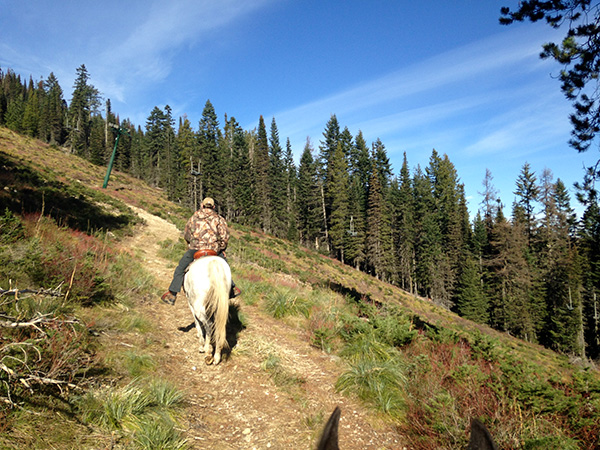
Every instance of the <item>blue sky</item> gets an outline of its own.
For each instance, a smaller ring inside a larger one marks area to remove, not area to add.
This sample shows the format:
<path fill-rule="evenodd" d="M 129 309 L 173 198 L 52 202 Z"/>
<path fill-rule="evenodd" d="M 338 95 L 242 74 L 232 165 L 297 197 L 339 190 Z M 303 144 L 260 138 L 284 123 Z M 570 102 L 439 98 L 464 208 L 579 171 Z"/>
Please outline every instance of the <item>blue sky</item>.
<path fill-rule="evenodd" d="M 526 161 L 539 178 L 546 167 L 569 187 L 583 178 L 583 167 L 593 164 L 599 156 L 593 150 L 581 155 L 568 146 L 571 107 L 561 94 L 558 79 L 559 65 L 538 58 L 543 42 L 555 41 L 562 35 L 542 24 L 518 24 L 507 27 L 498 24 L 500 6 L 516 7 L 517 0 L 432 0 L 419 2 L 402 0 L 250 0 L 157 0 L 106 1 L 0 0 L 0 67 L 39 80 L 53 72 L 59 79 L 66 100 L 70 100 L 77 67 L 85 63 L 92 83 L 112 104 L 113 112 L 143 127 L 153 107 L 171 106 L 175 119 L 186 114 L 196 130 L 205 103 L 210 98 L 223 125 L 224 114 L 235 117 L 245 129 L 255 128 L 262 114 L 268 127 L 275 116 L 282 144 L 289 138 L 298 161 L 308 136 L 317 150 L 326 124 L 332 114 L 355 136 L 360 129 L 368 143 L 381 138 L 397 175 L 405 151 L 411 168 L 427 166 L 433 148 L 449 157 L 465 187 L 472 215 L 479 207 L 486 168 L 491 171 L 494 184 L 509 214 L 517 177 Z M 572 206 L 581 211 L 572 194 Z"/>

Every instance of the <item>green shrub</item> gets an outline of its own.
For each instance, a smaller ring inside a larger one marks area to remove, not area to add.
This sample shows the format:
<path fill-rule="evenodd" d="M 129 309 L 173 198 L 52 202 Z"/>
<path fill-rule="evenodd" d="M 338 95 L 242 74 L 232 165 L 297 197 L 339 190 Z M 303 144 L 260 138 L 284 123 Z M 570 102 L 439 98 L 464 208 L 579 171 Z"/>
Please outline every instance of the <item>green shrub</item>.
<path fill-rule="evenodd" d="M 402 357 L 400 353 L 393 347 L 378 340 L 374 333 L 358 335 L 340 351 L 340 356 L 341 356 L 352 364 L 363 360 L 368 359 L 377 362 L 383 362 Z"/>
<path fill-rule="evenodd" d="M 157 449 L 166 450 L 181 450 L 189 448 L 187 441 L 176 428 L 176 424 L 169 415 L 162 412 L 153 412 L 136 420 L 133 426 L 135 430 L 134 437 L 134 441 L 141 450 L 153 450 Z"/>
<path fill-rule="evenodd" d="M 6 207 L 4 215 L 0 216 L 0 244 L 10 244 L 24 238 L 24 227 L 20 218 L 16 216 Z"/>
<path fill-rule="evenodd" d="M 472 354 L 476 357 L 488 362 L 497 362 L 499 354 L 498 345 L 498 341 L 484 335 L 478 331 L 473 331 L 471 334 L 471 338 L 470 343 Z"/>
<path fill-rule="evenodd" d="M 406 316 L 395 315 L 389 314 L 390 315 L 376 316 L 373 320 L 373 326 L 378 339 L 387 344 L 392 346 L 401 347 L 410 343 L 418 336 L 418 330 L 415 329 L 412 323 L 408 320 Z"/>
<path fill-rule="evenodd" d="M 377 409 L 395 418 L 403 417 L 405 408 L 404 387 L 406 380 L 403 369 L 397 360 L 378 361 L 367 356 L 350 363 L 349 369 L 342 374 L 336 383 L 336 389 L 343 393 L 356 395 L 363 401 L 371 404 Z"/>
<path fill-rule="evenodd" d="M 542 438 L 526 439 L 524 440 L 522 450 L 578 450 L 582 448 L 580 442 L 566 437 L 547 436 Z"/>
<path fill-rule="evenodd" d="M 307 329 L 311 345 L 324 351 L 330 353 L 334 351 L 340 341 L 338 332 L 339 332 L 340 312 L 335 308 L 324 309 L 323 307 L 318 307 L 313 309 L 308 322 Z"/>
<path fill-rule="evenodd" d="M 184 393 L 176 388 L 174 384 L 169 381 L 158 378 L 154 378 L 147 385 L 147 389 L 150 405 L 154 405 L 162 407 L 168 407 L 177 406 L 181 404 L 184 398 Z"/>
<path fill-rule="evenodd" d="M 296 316 L 301 315 L 305 317 L 309 316 L 311 304 L 306 299 L 296 296 L 291 290 L 277 290 L 265 299 L 265 309 L 269 314 L 275 318 L 282 318 L 288 316 Z"/>
<path fill-rule="evenodd" d="M 176 423 L 173 419 L 174 408 L 180 405 L 183 399 L 183 393 L 177 390 L 170 382 L 157 379 L 146 380 L 138 379 L 123 387 L 117 389 L 110 388 L 94 393 L 90 392 L 79 398 L 76 402 L 79 413 L 85 423 L 97 425 L 135 442 L 138 448 L 145 449 L 171 449 L 175 450 L 187 448 L 187 443 L 176 429 Z"/>
<path fill-rule="evenodd" d="M 95 419 L 104 427 L 109 430 L 117 430 L 127 428 L 131 423 L 136 415 L 141 415 L 150 403 L 147 394 L 134 384 L 130 384 L 122 389 L 108 392 L 104 395 L 101 402 L 102 408 Z"/>

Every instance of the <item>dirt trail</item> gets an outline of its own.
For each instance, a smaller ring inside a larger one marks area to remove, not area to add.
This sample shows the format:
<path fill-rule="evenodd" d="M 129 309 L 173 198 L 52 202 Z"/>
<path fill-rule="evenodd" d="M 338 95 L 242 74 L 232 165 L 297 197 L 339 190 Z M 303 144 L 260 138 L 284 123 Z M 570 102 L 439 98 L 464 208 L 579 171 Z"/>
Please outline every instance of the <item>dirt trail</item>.
<path fill-rule="evenodd" d="M 190 326 L 193 322 L 185 297 L 180 295 L 174 307 L 164 304 L 158 299 L 144 305 L 144 310 L 156 326 L 155 339 L 162 344 L 157 351 L 159 360 L 169 361 L 158 371 L 174 382 L 187 393 L 188 405 L 180 422 L 191 445 L 197 449 L 312 449 L 324 423 L 337 404 L 341 406 L 340 441 L 342 450 L 385 449 L 403 449 L 400 436 L 388 425 L 377 419 L 358 403 L 335 392 L 334 383 L 343 368 L 339 360 L 308 345 L 300 331 L 261 313 L 258 307 L 245 305 L 242 298 L 241 309 L 248 327 L 240 332 L 231 357 L 217 366 L 206 366 L 198 350 L 196 331 Z M 175 264 L 160 257 L 158 242 L 167 239 L 177 240 L 181 234 L 174 225 L 141 209 L 132 207 L 145 221 L 128 243 L 157 279 L 156 285 L 168 287 Z M 286 368 L 306 381 L 299 388 L 284 389 L 276 385 L 261 365 L 268 353 L 275 353 Z"/>

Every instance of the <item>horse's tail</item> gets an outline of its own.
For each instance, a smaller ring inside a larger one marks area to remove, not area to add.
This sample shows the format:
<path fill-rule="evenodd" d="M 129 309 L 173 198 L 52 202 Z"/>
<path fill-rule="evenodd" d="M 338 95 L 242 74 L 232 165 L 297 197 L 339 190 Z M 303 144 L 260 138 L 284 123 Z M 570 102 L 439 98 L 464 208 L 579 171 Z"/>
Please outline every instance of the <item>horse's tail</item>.
<path fill-rule="evenodd" d="M 226 348 L 228 347 L 226 336 L 226 328 L 229 312 L 229 303 L 230 281 L 227 275 L 225 266 L 227 263 L 223 260 L 219 258 L 209 263 L 208 268 L 208 274 L 211 287 L 207 295 L 205 306 L 208 314 L 213 316 L 215 346 L 217 349 Z"/>

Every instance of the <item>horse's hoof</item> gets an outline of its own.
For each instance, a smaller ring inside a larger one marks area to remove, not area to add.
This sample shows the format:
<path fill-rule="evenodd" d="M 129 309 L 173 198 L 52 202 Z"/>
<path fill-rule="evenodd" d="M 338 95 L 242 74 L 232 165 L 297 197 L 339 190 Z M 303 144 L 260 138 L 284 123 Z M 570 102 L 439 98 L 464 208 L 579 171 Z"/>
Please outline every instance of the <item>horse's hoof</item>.
<path fill-rule="evenodd" d="M 208 354 L 205 358 L 205 363 L 208 365 L 212 365 L 214 360 L 213 356 L 209 355 Z"/>

